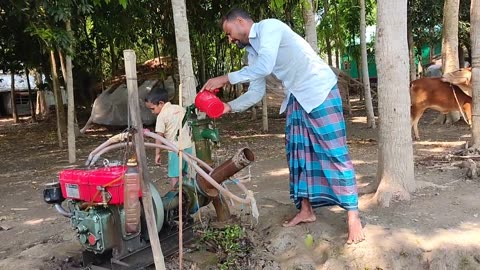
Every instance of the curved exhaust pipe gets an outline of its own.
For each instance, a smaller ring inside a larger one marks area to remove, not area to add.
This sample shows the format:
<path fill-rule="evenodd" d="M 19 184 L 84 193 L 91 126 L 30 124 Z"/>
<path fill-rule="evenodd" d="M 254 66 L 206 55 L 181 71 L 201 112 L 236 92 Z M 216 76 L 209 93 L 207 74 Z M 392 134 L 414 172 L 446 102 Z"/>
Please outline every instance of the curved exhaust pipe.
<path fill-rule="evenodd" d="M 213 169 L 210 175 L 217 183 L 221 184 L 236 173 L 250 164 L 255 158 L 253 152 L 248 148 L 243 148 L 238 151 L 234 156 L 217 167 Z M 211 198 L 215 198 L 219 196 L 219 191 L 215 188 L 206 180 L 200 175 L 198 175 L 198 185 L 201 191 L 207 196 Z"/>
<path fill-rule="evenodd" d="M 69 218 L 72 217 L 73 213 L 70 212 L 64 209 L 61 205 L 62 204 L 57 203 L 55 204 L 54 205 L 54 206 L 57 212 L 58 212 L 62 215 Z"/>

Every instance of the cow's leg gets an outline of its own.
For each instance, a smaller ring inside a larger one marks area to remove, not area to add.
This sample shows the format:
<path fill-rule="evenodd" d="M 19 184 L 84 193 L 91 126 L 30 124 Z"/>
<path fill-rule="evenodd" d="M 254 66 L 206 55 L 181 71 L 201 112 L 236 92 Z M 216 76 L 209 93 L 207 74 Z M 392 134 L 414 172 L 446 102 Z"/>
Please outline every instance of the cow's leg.
<path fill-rule="evenodd" d="M 472 124 L 472 108 L 471 103 L 464 103 L 462 107 L 467 117 L 467 122 L 471 128 Z"/>
<path fill-rule="evenodd" d="M 90 126 L 93 121 L 93 111 L 92 113 L 84 127 L 79 131 L 83 134 L 85 134 L 86 131 Z"/>
<path fill-rule="evenodd" d="M 411 107 L 411 125 L 413 128 L 414 134 L 414 138 L 415 140 L 419 140 L 420 138 L 418 128 L 418 124 L 419 120 L 423 114 L 426 109 L 427 108 L 423 108 L 413 105 Z"/>

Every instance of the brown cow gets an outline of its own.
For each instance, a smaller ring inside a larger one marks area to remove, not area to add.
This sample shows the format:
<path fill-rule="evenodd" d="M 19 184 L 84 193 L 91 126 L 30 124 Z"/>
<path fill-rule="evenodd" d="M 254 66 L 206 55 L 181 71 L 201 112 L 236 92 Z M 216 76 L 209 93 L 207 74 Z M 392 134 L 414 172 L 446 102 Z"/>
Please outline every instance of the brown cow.
<path fill-rule="evenodd" d="M 443 82 L 441 78 L 421 78 L 411 82 L 410 90 L 411 102 L 411 122 L 414 132 L 415 139 L 420 139 L 418 129 L 418 122 L 426 109 L 433 109 L 445 114 L 454 111 L 461 111 L 460 106 L 466 114 L 469 124 L 471 123 L 472 105 L 472 98 L 456 86 L 446 82 Z"/>

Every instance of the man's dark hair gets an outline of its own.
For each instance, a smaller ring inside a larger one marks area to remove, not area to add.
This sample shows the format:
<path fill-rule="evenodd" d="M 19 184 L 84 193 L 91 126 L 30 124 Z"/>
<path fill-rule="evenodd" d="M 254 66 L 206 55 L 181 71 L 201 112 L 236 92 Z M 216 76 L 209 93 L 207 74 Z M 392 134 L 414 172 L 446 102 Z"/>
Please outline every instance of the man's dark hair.
<path fill-rule="evenodd" d="M 145 102 L 149 102 L 155 105 L 157 105 L 161 102 L 163 102 L 165 103 L 169 101 L 168 91 L 165 89 L 157 86 L 152 88 L 145 98 Z"/>
<path fill-rule="evenodd" d="M 252 19 L 248 12 L 241 8 L 232 8 L 223 16 L 220 23 L 221 23 L 221 27 L 225 21 L 231 21 L 239 17 L 246 19 L 252 20 Z"/>

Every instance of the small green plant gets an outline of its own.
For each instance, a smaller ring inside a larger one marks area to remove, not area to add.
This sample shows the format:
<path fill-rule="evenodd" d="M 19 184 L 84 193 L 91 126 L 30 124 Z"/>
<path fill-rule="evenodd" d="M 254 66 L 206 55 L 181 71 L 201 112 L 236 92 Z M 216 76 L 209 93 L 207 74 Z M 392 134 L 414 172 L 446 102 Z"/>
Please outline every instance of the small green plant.
<path fill-rule="evenodd" d="M 231 269 L 235 269 L 235 265 L 240 265 L 236 262 L 252 250 L 251 242 L 246 237 L 243 228 L 238 225 L 230 225 L 222 229 L 216 229 L 210 228 L 205 231 L 201 241 L 202 242 L 214 247 L 220 258 L 219 269 L 224 270 Z"/>

